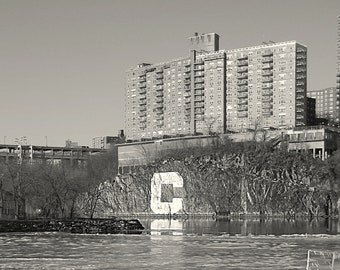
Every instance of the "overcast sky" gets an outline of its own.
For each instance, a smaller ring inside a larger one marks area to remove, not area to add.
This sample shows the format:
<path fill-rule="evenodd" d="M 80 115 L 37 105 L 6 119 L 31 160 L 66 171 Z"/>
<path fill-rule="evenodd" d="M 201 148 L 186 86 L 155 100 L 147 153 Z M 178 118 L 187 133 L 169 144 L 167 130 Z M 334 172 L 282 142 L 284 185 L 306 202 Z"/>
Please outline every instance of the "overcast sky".
<path fill-rule="evenodd" d="M 257 45 L 265 41 L 281 41 L 296 40 L 308 47 L 308 89 L 317 89 L 335 86 L 337 16 L 340 12 L 340 0 L 334 0 L 242 0 L 120 0 L 0 0 L 0 142 L 13 143 L 16 137 L 27 136 L 30 144 L 45 145 L 47 137 L 47 145 L 64 146 L 67 139 L 77 142 L 81 145 L 90 145 L 92 137 L 106 135 L 116 135 L 120 129 L 124 129 L 124 100 L 125 70 L 141 62 L 157 63 L 188 55 L 187 38 L 197 32 L 201 33 L 214 32 L 220 35 L 220 49 L 232 49 Z"/>

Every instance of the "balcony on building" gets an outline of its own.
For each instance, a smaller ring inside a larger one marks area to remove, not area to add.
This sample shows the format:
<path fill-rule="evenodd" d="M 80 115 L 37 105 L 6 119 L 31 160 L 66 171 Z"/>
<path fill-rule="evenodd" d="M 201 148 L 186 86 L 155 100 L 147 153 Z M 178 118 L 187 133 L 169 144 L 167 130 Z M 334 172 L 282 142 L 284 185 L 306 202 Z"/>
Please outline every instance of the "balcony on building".
<path fill-rule="evenodd" d="M 194 75 L 196 77 L 203 77 L 204 76 L 204 72 L 200 71 L 196 71 Z"/>
<path fill-rule="evenodd" d="M 204 109 L 202 108 L 195 108 L 194 113 L 195 111 L 195 115 L 202 114 L 204 114 Z"/>
<path fill-rule="evenodd" d="M 296 99 L 299 100 L 300 99 L 304 99 L 305 98 L 304 95 L 296 95 Z"/>
<path fill-rule="evenodd" d="M 204 119 L 204 113 L 197 113 L 195 116 L 195 120 L 198 121 L 203 121 Z"/>
<path fill-rule="evenodd" d="M 184 117 L 184 121 L 189 122 L 190 122 L 191 118 L 191 111 L 189 110 L 185 112 Z"/>
<path fill-rule="evenodd" d="M 198 101 L 196 102 L 195 100 L 194 107 L 197 108 L 204 108 L 204 101 Z"/>
<path fill-rule="evenodd" d="M 304 115 L 298 114 L 296 115 L 296 119 L 300 120 L 303 119 L 304 119 Z"/>
<path fill-rule="evenodd" d="M 186 110 L 190 110 L 191 108 L 191 104 L 184 104 L 184 109 Z"/>
<path fill-rule="evenodd" d="M 139 123 L 144 123 L 148 120 L 147 119 L 146 117 L 140 117 L 139 121 L 141 122 Z"/>
<path fill-rule="evenodd" d="M 269 89 L 270 90 L 262 90 L 262 96 L 272 96 L 273 95 L 273 91 Z"/>
<path fill-rule="evenodd" d="M 186 67 L 182 70 L 186 73 L 190 73 L 191 72 L 191 68 L 190 67 Z"/>
<path fill-rule="evenodd" d="M 144 74 L 143 76 L 139 76 L 139 78 L 138 78 L 140 83 L 146 82 L 146 77 Z"/>
<path fill-rule="evenodd" d="M 141 105 L 140 107 L 139 105 L 139 111 L 146 111 L 147 107 L 145 105 Z"/>
<path fill-rule="evenodd" d="M 195 96 L 204 95 L 204 91 L 200 90 L 196 90 L 194 93 Z"/>
<path fill-rule="evenodd" d="M 163 84 L 163 80 L 161 79 L 157 79 L 156 81 L 156 85 L 160 85 Z"/>
<path fill-rule="evenodd" d="M 188 79 L 185 79 L 184 82 L 184 84 L 190 84 L 192 82 Z"/>
<path fill-rule="evenodd" d="M 138 103 L 140 105 L 146 105 L 147 104 L 146 99 L 140 99 Z"/>
<path fill-rule="evenodd" d="M 271 109 L 263 108 L 262 111 L 262 115 L 272 115 L 272 113 L 273 113 Z"/>
<path fill-rule="evenodd" d="M 237 97 L 240 98 L 248 98 L 248 93 L 246 92 L 237 92 Z"/>
<path fill-rule="evenodd" d="M 263 70 L 262 72 L 262 76 L 272 76 L 273 75 L 273 71 L 269 70 Z"/>
<path fill-rule="evenodd" d="M 248 67 L 246 66 L 242 66 L 237 68 L 237 72 L 240 73 L 248 72 Z"/>
<path fill-rule="evenodd" d="M 191 97 L 191 93 L 189 92 L 184 92 L 183 94 L 184 98 L 188 98 Z"/>
<path fill-rule="evenodd" d="M 262 104 L 262 108 L 265 109 L 272 109 L 273 107 L 272 103 L 270 102 L 263 102 Z"/>
<path fill-rule="evenodd" d="M 196 83 L 204 83 L 204 79 L 202 78 L 195 78 L 194 81 Z"/>
<path fill-rule="evenodd" d="M 156 74 L 156 79 L 163 79 L 163 74 Z"/>
<path fill-rule="evenodd" d="M 248 84 L 248 80 L 242 79 L 244 80 L 239 80 L 237 81 L 237 85 L 240 86 Z"/>
<path fill-rule="evenodd" d="M 142 95 L 145 94 L 146 94 L 146 88 L 140 88 L 138 91 L 138 93 Z"/>
<path fill-rule="evenodd" d="M 239 67 L 243 66 L 247 66 L 248 65 L 248 61 L 246 60 L 238 60 L 237 63 L 238 68 Z"/>
<path fill-rule="evenodd" d="M 246 111 L 241 111 L 237 112 L 237 117 L 239 118 L 243 118 L 248 117 L 248 112 Z"/>
<path fill-rule="evenodd" d="M 248 106 L 246 105 L 241 105 L 237 106 L 237 111 L 248 111 Z"/>
<path fill-rule="evenodd" d="M 202 83 L 195 83 L 194 88 L 195 89 L 204 89 L 204 84 Z"/>
<path fill-rule="evenodd" d="M 242 86 L 238 86 L 237 89 L 238 92 L 243 92 L 248 91 L 248 86 L 244 85 Z"/>
<path fill-rule="evenodd" d="M 185 73 L 183 77 L 185 78 L 183 79 L 190 79 L 191 75 L 190 73 Z"/>
<path fill-rule="evenodd" d="M 305 91 L 305 89 L 303 88 L 297 87 L 296 90 L 297 93 L 304 93 Z"/>
<path fill-rule="evenodd" d="M 146 129 L 147 125 L 145 124 L 140 124 L 139 128 L 140 126 L 140 129 Z"/>
<path fill-rule="evenodd" d="M 164 126 L 164 121 L 158 121 L 156 125 L 157 127 L 161 127 Z"/>
<path fill-rule="evenodd" d="M 298 106 L 304 106 L 304 103 L 300 101 L 298 101 L 296 102 L 296 106 L 300 107 Z"/>
<path fill-rule="evenodd" d="M 248 73 L 238 73 L 237 76 L 238 79 L 247 79 L 248 77 Z"/>
<path fill-rule="evenodd" d="M 299 55 L 296 56 L 297 60 L 303 60 L 307 58 L 306 55 L 297 54 Z"/>
<path fill-rule="evenodd" d="M 155 105 L 154 105 L 156 109 L 163 108 L 164 107 L 163 103 L 157 103 L 157 101 Z"/>
<path fill-rule="evenodd" d="M 195 71 L 200 71 L 204 70 L 204 65 L 196 65 L 195 63 L 194 70 Z"/>
<path fill-rule="evenodd" d="M 163 69 L 162 68 L 158 68 L 154 71 L 159 74 L 163 73 Z"/>
<path fill-rule="evenodd" d="M 164 94 L 163 91 L 156 91 L 155 96 L 158 97 L 163 97 Z"/>
<path fill-rule="evenodd" d="M 262 95 L 262 100 L 261 98 L 262 102 L 272 102 L 273 98 L 272 98 L 271 94 L 267 95 Z M 269 93 L 272 93 L 270 90 Z"/>
<path fill-rule="evenodd" d="M 296 71 L 298 73 L 306 72 L 306 68 L 297 68 Z"/>
<path fill-rule="evenodd" d="M 155 112 L 157 115 L 162 114 L 163 114 L 163 106 L 157 108 L 156 106 Z"/>
<path fill-rule="evenodd" d="M 237 59 L 238 60 L 244 60 L 248 59 L 248 55 L 240 55 L 242 56 L 238 56 Z"/>
<path fill-rule="evenodd" d="M 297 80 L 296 84 L 297 86 L 301 86 L 305 85 L 305 81 L 303 80 Z"/>
<path fill-rule="evenodd" d="M 186 85 L 183 87 L 184 91 L 191 91 L 191 89 L 189 85 Z"/>
<path fill-rule="evenodd" d="M 264 77 L 262 79 L 263 84 L 264 83 L 272 83 L 273 82 L 273 78 L 268 76 Z"/>
<path fill-rule="evenodd" d="M 263 64 L 262 67 L 263 70 L 272 69 L 273 69 L 273 64 L 269 63 L 265 64 Z"/>
<path fill-rule="evenodd" d="M 264 83 L 266 84 L 262 84 L 262 89 L 272 89 L 273 88 L 273 84 L 271 83 Z"/>
<path fill-rule="evenodd" d="M 300 107 L 297 107 L 296 112 L 299 113 L 303 113 L 304 111 L 304 109 Z"/>
<path fill-rule="evenodd" d="M 164 115 L 157 115 L 156 118 L 156 120 L 164 120 Z"/>
<path fill-rule="evenodd" d="M 264 57 L 273 56 L 273 52 L 270 50 L 265 50 L 262 55 Z"/>
<path fill-rule="evenodd" d="M 296 64 L 298 66 L 305 66 L 306 65 L 306 61 L 297 61 Z"/>
<path fill-rule="evenodd" d="M 160 98 L 156 98 L 156 103 L 163 103 L 164 101 L 164 100 L 161 96 Z"/>
<path fill-rule="evenodd" d="M 269 56 L 267 57 L 263 57 L 262 59 L 262 63 L 272 63 L 273 61 L 273 57 Z"/>
<path fill-rule="evenodd" d="M 146 117 L 147 114 L 146 111 L 141 111 L 138 113 L 139 117 Z"/>
<path fill-rule="evenodd" d="M 142 94 L 138 96 L 139 101 L 140 100 L 142 100 L 146 99 L 146 95 L 144 94 Z"/>
<path fill-rule="evenodd" d="M 299 53 L 305 53 L 306 51 L 306 50 L 302 48 L 298 48 L 296 52 Z"/>
<path fill-rule="evenodd" d="M 190 103 L 191 102 L 191 98 L 189 97 L 190 98 L 185 98 L 184 101 L 184 103 Z"/>
<path fill-rule="evenodd" d="M 145 82 L 143 83 L 139 83 L 136 85 L 140 88 L 145 88 L 146 87 L 146 83 Z"/>
<path fill-rule="evenodd" d="M 160 85 L 156 86 L 155 90 L 158 91 L 163 91 L 163 85 Z"/>
<path fill-rule="evenodd" d="M 246 99 L 239 99 L 237 103 L 239 105 L 244 105 L 248 104 L 248 100 Z"/>

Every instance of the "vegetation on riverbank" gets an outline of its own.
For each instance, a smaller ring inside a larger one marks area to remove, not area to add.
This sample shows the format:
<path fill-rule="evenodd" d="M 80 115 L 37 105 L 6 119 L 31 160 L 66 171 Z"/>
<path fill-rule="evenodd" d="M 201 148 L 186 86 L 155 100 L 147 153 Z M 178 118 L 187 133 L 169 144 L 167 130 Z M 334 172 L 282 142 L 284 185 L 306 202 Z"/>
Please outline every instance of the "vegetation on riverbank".
<path fill-rule="evenodd" d="M 174 171 L 180 174 L 184 181 L 183 203 L 184 213 L 211 213 L 222 215 L 249 213 L 265 215 L 281 215 L 291 217 L 298 215 L 318 216 L 323 215 L 338 215 L 337 204 L 340 192 L 340 151 L 334 153 L 332 157 L 325 161 L 314 159 L 306 152 L 302 153 L 287 152 L 285 147 L 274 147 L 273 142 L 258 142 L 230 143 L 217 144 L 212 147 L 199 147 L 162 153 L 158 160 L 147 165 L 132 168 L 131 173 L 123 176 L 119 175 L 117 169 L 117 152 L 113 151 L 95 156 L 85 167 L 71 166 L 65 164 L 53 165 L 48 163 L 32 164 L 23 163 L 19 164 L 15 161 L 0 164 L 0 191 L 7 191 L 14 205 L 12 210 L 16 217 L 24 217 L 23 210 L 28 204 L 35 211 L 31 212 L 37 216 L 54 218 L 95 217 L 120 213 L 150 213 L 151 179 L 154 173 Z"/>

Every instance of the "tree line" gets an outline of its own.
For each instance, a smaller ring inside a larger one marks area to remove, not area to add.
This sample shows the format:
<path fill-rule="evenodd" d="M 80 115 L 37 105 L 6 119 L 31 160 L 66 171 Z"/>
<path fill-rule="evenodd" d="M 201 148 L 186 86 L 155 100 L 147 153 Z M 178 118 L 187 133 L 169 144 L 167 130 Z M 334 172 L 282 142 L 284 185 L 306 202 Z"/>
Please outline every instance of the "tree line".
<path fill-rule="evenodd" d="M 151 179 L 154 173 L 176 171 L 183 177 L 184 183 L 183 205 L 185 213 L 214 213 L 218 215 L 229 215 L 235 213 L 252 213 L 293 217 L 300 215 L 316 216 L 321 215 L 336 215 L 340 180 L 340 151 L 335 152 L 332 157 L 325 161 L 314 159 L 306 152 L 300 153 L 288 152 L 285 147 L 273 147 L 273 142 L 245 142 L 241 143 L 225 142 L 208 147 L 195 147 L 165 152 L 154 161 L 146 165 L 133 167 L 128 175 L 118 175 L 118 157 L 116 149 L 93 156 L 84 166 L 72 166 L 66 163 L 54 164 L 47 161 L 33 164 L 11 160 L 0 162 L 0 207 L 7 200 L 12 202 L 12 214 L 18 218 L 24 218 L 28 207 L 32 208 L 31 216 L 53 218 L 98 217 L 120 213 L 151 212 L 150 205 Z"/>

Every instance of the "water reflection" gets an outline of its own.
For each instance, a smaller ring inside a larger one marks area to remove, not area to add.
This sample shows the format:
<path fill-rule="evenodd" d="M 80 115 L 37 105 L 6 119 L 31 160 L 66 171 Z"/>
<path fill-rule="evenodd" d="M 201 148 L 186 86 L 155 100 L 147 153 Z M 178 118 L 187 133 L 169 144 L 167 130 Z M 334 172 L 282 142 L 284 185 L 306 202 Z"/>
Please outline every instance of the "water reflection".
<path fill-rule="evenodd" d="M 164 234 L 179 235 L 183 235 L 183 221 L 171 219 L 156 219 L 151 221 L 150 227 L 151 235 L 159 235 Z"/>
<path fill-rule="evenodd" d="M 174 235 L 191 234 L 203 235 L 206 234 L 223 234 L 247 236 L 256 235 L 274 235 L 309 234 L 338 234 L 340 231 L 340 222 L 336 219 L 318 219 L 308 220 L 300 219 L 294 220 L 272 219 L 223 219 L 204 218 L 200 219 L 140 219 L 147 231 L 154 235 L 159 234 L 170 234 Z"/>
<path fill-rule="evenodd" d="M 174 220 L 162 219 L 158 220 L 146 219 L 141 221 L 147 230 L 143 234 L 135 235 L 90 235 L 59 233 L 20 233 L 0 234 L 0 269 L 128 269 L 220 269 L 306 269 L 306 261 L 309 250 L 319 250 L 310 254 L 310 265 L 327 265 L 334 258 L 324 254 L 338 254 L 340 250 L 340 243 L 339 222 L 335 220 L 327 220 L 323 219 L 308 221 L 303 220 L 287 221 L 276 219 L 261 220 L 257 219 L 244 220 L 222 219 L 217 220 L 210 219 L 178 219 Z M 340 269 L 340 257 L 336 257 L 334 269 Z"/>

